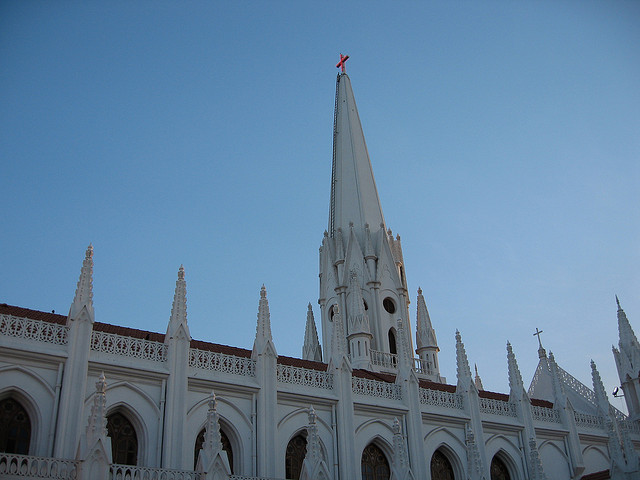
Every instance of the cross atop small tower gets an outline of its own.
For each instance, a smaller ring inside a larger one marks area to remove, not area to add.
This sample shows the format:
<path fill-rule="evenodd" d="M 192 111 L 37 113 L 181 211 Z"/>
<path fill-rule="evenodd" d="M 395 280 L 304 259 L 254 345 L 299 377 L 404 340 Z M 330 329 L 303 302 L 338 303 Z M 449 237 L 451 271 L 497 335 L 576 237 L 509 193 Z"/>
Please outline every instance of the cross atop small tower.
<path fill-rule="evenodd" d="M 533 334 L 533 336 L 537 336 L 538 337 L 539 345 L 540 348 L 543 348 L 541 343 L 540 334 L 544 332 L 543 331 L 536 328 L 536 333 Z"/>
<path fill-rule="evenodd" d="M 546 352 L 542 345 L 540 337 L 540 334 L 544 332 L 543 331 L 536 328 L 536 333 L 533 334 L 533 336 L 537 336 L 538 338 L 539 345 L 538 354 L 541 359 L 546 357 Z"/>
<path fill-rule="evenodd" d="M 343 56 L 341 53 L 340 56 L 340 60 L 336 66 L 337 68 L 341 68 L 342 73 L 345 73 L 345 64 L 348 59 L 349 59 L 349 55 Z"/>

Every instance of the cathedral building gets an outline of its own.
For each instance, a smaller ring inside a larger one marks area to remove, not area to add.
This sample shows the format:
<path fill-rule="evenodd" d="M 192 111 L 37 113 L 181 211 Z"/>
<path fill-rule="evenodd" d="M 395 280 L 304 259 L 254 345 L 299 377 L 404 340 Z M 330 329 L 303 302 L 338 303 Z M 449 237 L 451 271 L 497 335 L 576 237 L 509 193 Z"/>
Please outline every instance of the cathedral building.
<path fill-rule="evenodd" d="M 415 329 L 409 315 L 410 298 L 400 236 L 392 233 L 385 221 L 349 77 L 344 71 L 337 76 L 328 229 L 321 235 L 318 308 L 309 305 L 301 359 L 277 355 L 278 338 L 272 338 L 267 288 L 259 290 L 255 339 L 251 350 L 191 338 L 188 325 L 185 269 L 179 268 L 169 322 L 162 334 L 98 322 L 92 299 L 93 247 L 87 249 L 73 301 L 66 316 L 0 303 L 0 478 L 139 479 L 164 479 L 483 480 L 640 479 L 640 345 L 619 302 L 617 312 L 620 340 L 613 352 L 629 414 L 625 415 L 610 404 L 595 363 L 591 363 L 593 386 L 585 386 L 562 368 L 540 343 L 538 368 L 526 389 L 513 349 L 507 342 L 504 354 L 508 368 L 509 392 L 486 392 L 477 373 L 472 373 L 460 331 L 455 334 L 457 378 L 445 379 L 440 372 L 438 340 L 421 290 L 417 291 Z M 324 344 L 319 343 L 317 316 Z"/>

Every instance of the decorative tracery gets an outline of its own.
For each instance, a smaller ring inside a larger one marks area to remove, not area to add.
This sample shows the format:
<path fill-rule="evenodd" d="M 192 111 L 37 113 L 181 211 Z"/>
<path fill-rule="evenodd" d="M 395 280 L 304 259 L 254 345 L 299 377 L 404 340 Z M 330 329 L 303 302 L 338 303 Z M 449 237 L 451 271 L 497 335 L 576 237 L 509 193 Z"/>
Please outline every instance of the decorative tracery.
<path fill-rule="evenodd" d="M 128 465 L 137 465 L 138 449 L 138 442 L 135 430 L 131 423 L 124 415 L 119 412 L 115 412 L 107 417 L 107 428 L 108 434 L 111 439 L 113 463 Z"/>
<path fill-rule="evenodd" d="M 0 452 L 8 453 L 21 454 L 25 455 L 29 453 L 29 449 L 31 433 L 31 425 L 29 417 L 26 411 L 20 403 L 11 397 L 0 401 Z"/>
<path fill-rule="evenodd" d="M 436 450 L 433 455 L 431 459 L 430 467 L 431 477 L 432 480 L 454 480 L 455 478 L 453 468 L 448 458 L 440 450 Z"/>
<path fill-rule="evenodd" d="M 362 454 L 361 464 L 362 480 L 388 480 L 390 477 L 390 468 L 386 457 L 380 448 L 373 444 L 369 444 L 364 450 Z"/>
<path fill-rule="evenodd" d="M 307 449 L 307 440 L 303 435 L 299 434 L 290 440 L 287 446 L 285 457 L 285 475 L 287 479 L 295 480 L 299 479 Z"/>

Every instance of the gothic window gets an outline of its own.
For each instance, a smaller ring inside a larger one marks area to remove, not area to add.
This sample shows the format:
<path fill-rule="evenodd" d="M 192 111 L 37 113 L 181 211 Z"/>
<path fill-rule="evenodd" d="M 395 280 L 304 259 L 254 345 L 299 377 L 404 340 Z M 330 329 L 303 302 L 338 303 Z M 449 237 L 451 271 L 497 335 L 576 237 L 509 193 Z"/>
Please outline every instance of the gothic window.
<path fill-rule="evenodd" d="M 490 476 L 491 480 L 510 480 L 510 476 L 507 468 L 505 464 L 498 456 L 494 456 L 491 463 L 490 470 Z"/>
<path fill-rule="evenodd" d="M 113 463 L 129 465 L 137 465 L 138 445 L 137 436 L 134 428 L 130 421 L 118 411 L 108 416 L 107 421 L 107 429 L 109 437 L 111 438 Z"/>
<path fill-rule="evenodd" d="M 364 450 L 362 454 L 361 464 L 362 480 L 389 480 L 390 476 L 390 469 L 389 464 L 384 454 L 380 448 L 373 444 L 369 444 Z"/>
<path fill-rule="evenodd" d="M 221 438 L 222 448 L 227 454 L 230 469 L 232 474 L 234 473 L 233 460 L 233 453 L 230 442 L 227 436 L 224 431 L 220 430 Z M 195 445 L 194 456 L 194 471 L 197 465 L 198 456 L 202 447 L 204 443 L 205 429 L 203 428 L 198 435 L 196 439 Z"/>
<path fill-rule="evenodd" d="M 431 459 L 430 469 L 431 473 L 431 480 L 454 480 L 455 476 L 454 475 L 453 468 L 449 460 L 440 450 L 436 450 L 433 455 Z"/>
<path fill-rule="evenodd" d="M 293 480 L 298 480 L 301 472 L 303 463 L 306 453 L 307 442 L 305 437 L 301 435 L 298 435 L 290 440 L 287 446 L 285 460 L 285 478 Z"/>
<path fill-rule="evenodd" d="M 0 452 L 28 455 L 31 433 L 31 426 L 29 417 L 26 411 L 19 402 L 12 398 L 6 398 L 0 402 Z"/>
<path fill-rule="evenodd" d="M 393 329 L 390 329 L 388 333 L 389 347 L 391 355 L 392 354 L 397 354 L 397 349 L 395 333 L 394 333 Z"/>

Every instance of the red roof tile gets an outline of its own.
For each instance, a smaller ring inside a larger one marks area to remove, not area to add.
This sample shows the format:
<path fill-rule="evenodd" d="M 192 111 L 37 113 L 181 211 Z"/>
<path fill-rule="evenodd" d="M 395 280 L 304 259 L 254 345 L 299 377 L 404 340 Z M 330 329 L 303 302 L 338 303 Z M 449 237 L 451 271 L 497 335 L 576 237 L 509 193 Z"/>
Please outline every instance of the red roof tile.
<path fill-rule="evenodd" d="M 611 479 L 609 470 L 607 468 L 607 470 L 596 472 L 582 476 L 580 480 L 607 480 Z"/>

